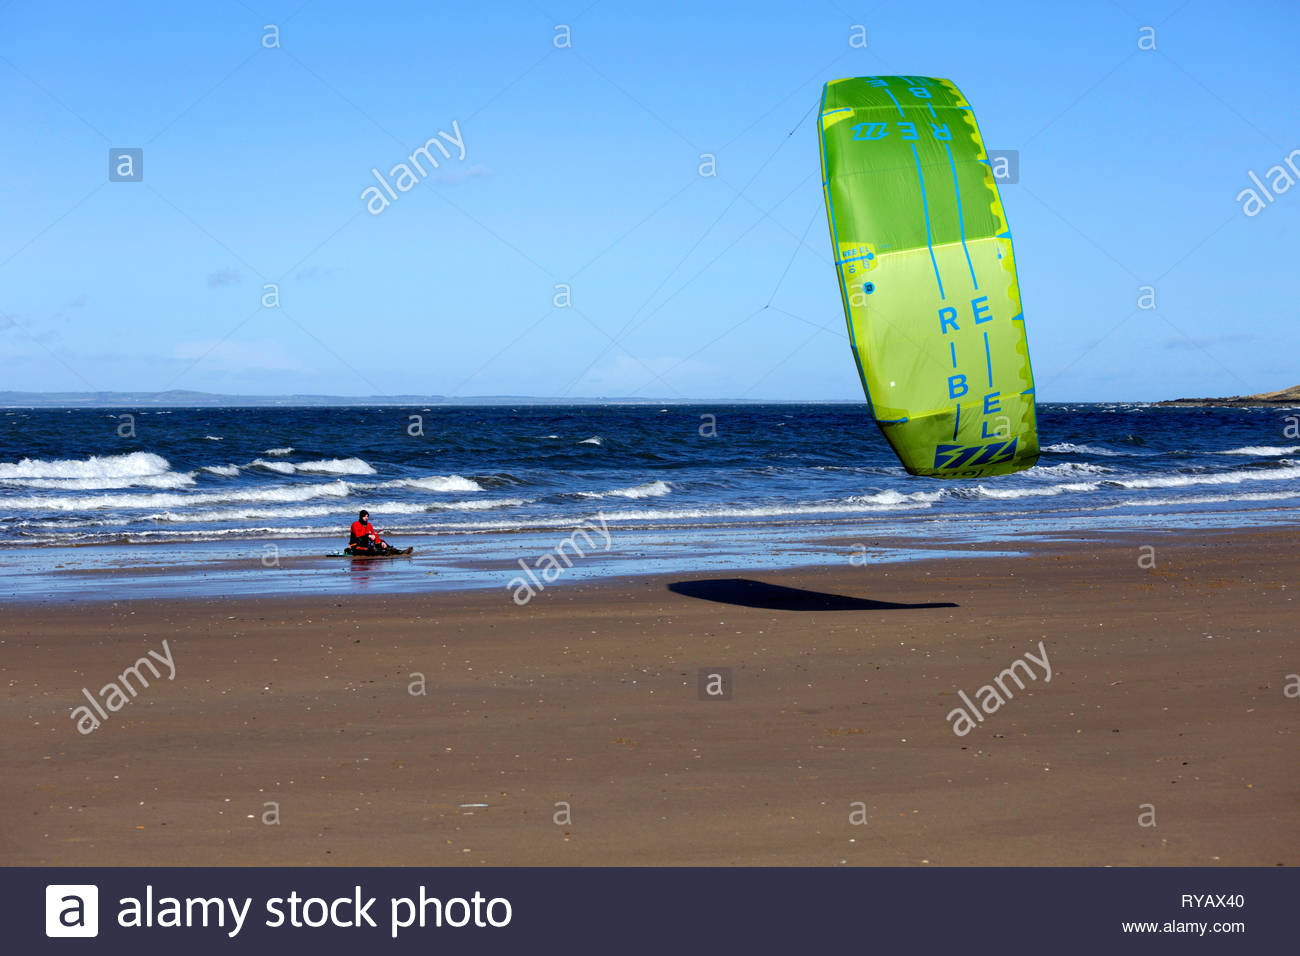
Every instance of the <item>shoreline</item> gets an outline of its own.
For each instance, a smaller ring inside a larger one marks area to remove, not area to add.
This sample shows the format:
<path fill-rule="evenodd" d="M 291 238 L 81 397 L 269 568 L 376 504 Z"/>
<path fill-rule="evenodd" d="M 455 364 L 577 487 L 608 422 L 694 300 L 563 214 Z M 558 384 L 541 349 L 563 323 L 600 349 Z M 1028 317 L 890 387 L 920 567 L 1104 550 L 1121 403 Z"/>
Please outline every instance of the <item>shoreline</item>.
<path fill-rule="evenodd" d="M 134 544 L 85 544 L 0 551 L 13 559 L 0 563 L 0 606 L 50 606 L 140 599 L 201 598 L 224 595 L 250 599 L 278 596 L 330 598 L 353 594 L 386 595 L 491 590 L 525 572 L 536 581 L 535 569 L 578 525 L 517 532 L 396 536 L 401 546 L 414 545 L 414 555 L 380 559 L 352 559 L 331 554 L 341 548 L 340 539 L 317 537 Z M 591 546 L 584 541 L 582 555 L 568 554 L 555 586 L 692 571 L 768 572 L 788 569 L 909 563 L 939 555 L 958 557 L 975 553 L 1008 557 L 1031 552 L 1060 541 L 1115 542 L 1136 534 L 1148 539 L 1300 530 L 1300 510 L 1274 507 L 1233 511 L 1092 515 L 1058 513 L 1049 529 L 1038 515 L 1023 521 L 949 519 L 918 514 L 901 525 L 897 519 L 864 520 L 860 517 L 779 523 L 674 528 L 625 526 L 594 530 Z"/>
<path fill-rule="evenodd" d="M 48 607 L 0 625 L 0 662 L 9 681 L 0 730 L 10 743 L 0 763 L 11 825 L 0 832 L 0 847 L 10 865 L 1296 865 L 1300 835 L 1300 787 L 1293 760 L 1300 702 L 1283 696 L 1288 675 L 1300 670 L 1294 639 L 1300 562 L 1294 528 L 1147 539 L 1156 566 L 1140 568 L 1142 541 L 1057 542 L 1016 557 L 938 557 L 898 564 L 631 576 L 572 583 L 518 607 L 489 589 L 388 595 L 142 600 Z M 83 736 L 69 717 L 83 690 L 108 680 L 165 640 L 177 667 Z M 1052 663 L 1051 681 L 1031 683 L 961 738 L 945 716 L 1039 642 Z M 727 667 L 735 678 L 731 700 L 700 700 L 697 671 Z M 1157 826 L 1139 823 L 1149 803 Z"/>

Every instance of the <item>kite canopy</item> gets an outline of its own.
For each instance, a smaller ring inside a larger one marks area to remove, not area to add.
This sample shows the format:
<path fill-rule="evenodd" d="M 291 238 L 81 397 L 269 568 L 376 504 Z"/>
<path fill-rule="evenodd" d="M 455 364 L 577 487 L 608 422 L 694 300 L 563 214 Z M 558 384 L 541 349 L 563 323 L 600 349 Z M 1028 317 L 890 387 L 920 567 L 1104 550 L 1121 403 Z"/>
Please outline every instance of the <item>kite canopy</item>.
<path fill-rule="evenodd" d="M 840 287 L 853 351 L 872 415 L 909 474 L 944 478 L 970 478 L 1009 473 L 1033 466 L 1039 455 L 1033 382 L 1011 241 L 993 172 L 971 109 L 952 81 L 927 77 L 879 76 L 835 80 L 824 86 L 818 126 L 824 190 Z"/>

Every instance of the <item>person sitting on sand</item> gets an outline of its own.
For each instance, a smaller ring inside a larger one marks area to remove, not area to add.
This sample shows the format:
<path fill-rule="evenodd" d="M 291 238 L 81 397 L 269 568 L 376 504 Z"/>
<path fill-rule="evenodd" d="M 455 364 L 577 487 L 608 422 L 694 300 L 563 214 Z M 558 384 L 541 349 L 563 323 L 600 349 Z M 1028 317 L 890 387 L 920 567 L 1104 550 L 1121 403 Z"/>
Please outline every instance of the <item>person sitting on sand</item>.
<path fill-rule="evenodd" d="M 360 510 L 359 519 L 351 524 L 349 548 L 353 553 L 366 553 L 381 554 L 393 552 L 397 549 L 383 541 L 370 523 L 368 510 Z"/>

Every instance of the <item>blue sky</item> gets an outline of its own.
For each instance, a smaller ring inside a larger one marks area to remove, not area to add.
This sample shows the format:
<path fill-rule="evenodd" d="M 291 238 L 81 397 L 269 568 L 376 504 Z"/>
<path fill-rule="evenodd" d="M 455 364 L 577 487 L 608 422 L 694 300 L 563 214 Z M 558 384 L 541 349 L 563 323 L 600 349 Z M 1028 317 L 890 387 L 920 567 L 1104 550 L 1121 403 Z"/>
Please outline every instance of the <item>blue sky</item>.
<path fill-rule="evenodd" d="M 391 3 L 372 8 L 334 2 L 70 3 L 0 0 L 0 191 L 0 346 L 7 388 L 48 391 L 193 389 L 239 393 L 631 395 L 659 398 L 860 399 L 830 256 L 811 109 L 829 78 L 897 73 L 951 77 L 973 104 L 989 149 L 1020 149 L 1021 181 L 1001 190 L 1012 231 L 1040 400 L 1146 400 L 1261 391 L 1300 383 L 1296 290 L 1300 227 L 1300 186 L 1248 218 L 1236 196 L 1300 146 L 1300 13 L 1290 0 L 1225 7 L 1202 0 L 1074 5 L 1023 3 L 681 2 Z M 384 172 L 454 122 L 464 146 L 376 216 L 361 198 L 375 166 Z M 143 148 L 143 183 L 108 183 L 109 147 Z M 1142 285 L 1155 287 L 1156 310 L 1136 308 Z M 717 156 L 717 177 L 700 177 L 701 152 Z M 571 307 L 553 309 L 557 283 L 571 287 Z M 1154 26 L 1156 50 L 1138 49 L 1142 27 Z M 266 283 L 278 287 L 279 308 L 262 308 Z M 855 23 L 866 27 L 867 49 L 850 47 Z"/>

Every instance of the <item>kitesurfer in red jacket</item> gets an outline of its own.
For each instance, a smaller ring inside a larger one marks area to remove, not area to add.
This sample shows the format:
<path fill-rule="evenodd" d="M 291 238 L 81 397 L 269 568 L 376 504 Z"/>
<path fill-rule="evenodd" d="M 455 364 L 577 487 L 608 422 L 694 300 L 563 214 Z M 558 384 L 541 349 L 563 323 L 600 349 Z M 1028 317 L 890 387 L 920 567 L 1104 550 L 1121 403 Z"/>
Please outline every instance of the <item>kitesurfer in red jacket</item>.
<path fill-rule="evenodd" d="M 397 549 L 383 541 L 370 523 L 368 510 L 360 510 L 359 519 L 352 523 L 349 546 L 349 550 L 353 553 L 384 554 L 393 552 Z"/>

